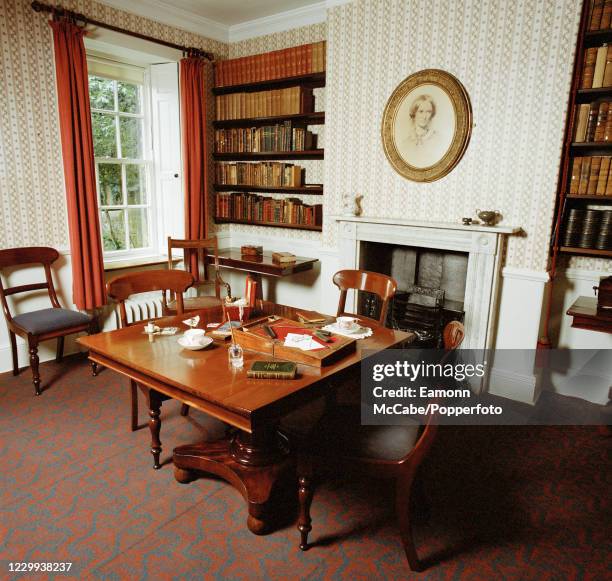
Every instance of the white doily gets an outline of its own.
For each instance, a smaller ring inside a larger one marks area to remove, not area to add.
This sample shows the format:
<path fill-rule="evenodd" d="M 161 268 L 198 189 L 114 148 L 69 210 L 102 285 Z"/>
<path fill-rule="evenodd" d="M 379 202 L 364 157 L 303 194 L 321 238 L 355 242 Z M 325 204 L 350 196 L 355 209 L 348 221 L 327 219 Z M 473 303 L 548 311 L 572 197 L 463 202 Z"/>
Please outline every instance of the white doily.
<path fill-rule="evenodd" d="M 337 323 L 333 323 L 324 327 L 322 329 L 330 332 L 350 338 L 356 339 L 360 339 L 368 337 L 372 335 L 373 333 L 372 329 L 367 327 L 359 327 L 352 331 L 340 329 Z"/>

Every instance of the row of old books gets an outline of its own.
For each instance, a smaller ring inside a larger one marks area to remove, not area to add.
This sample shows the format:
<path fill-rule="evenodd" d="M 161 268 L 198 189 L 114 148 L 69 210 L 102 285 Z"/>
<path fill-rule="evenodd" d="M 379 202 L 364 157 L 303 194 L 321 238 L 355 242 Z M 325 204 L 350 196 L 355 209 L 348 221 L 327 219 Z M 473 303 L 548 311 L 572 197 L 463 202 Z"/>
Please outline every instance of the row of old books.
<path fill-rule="evenodd" d="M 246 128 L 216 129 L 215 134 L 215 152 L 220 153 L 281 152 L 312 150 L 316 148 L 316 136 L 304 127 L 294 127 L 290 120 L 283 123 L 269 126 Z"/>
<path fill-rule="evenodd" d="M 231 193 L 229 194 L 216 194 L 216 217 L 223 219 L 234 219 L 238 220 L 312 226 L 320 226 L 322 222 L 322 204 L 309 205 L 297 198 L 289 198 L 279 199 L 248 193 Z"/>
<path fill-rule="evenodd" d="M 297 86 L 288 88 L 254 92 L 242 92 L 215 96 L 216 120 L 228 120 L 289 115 L 310 113 L 314 112 L 314 100 L 313 89 L 309 87 Z"/>
<path fill-rule="evenodd" d="M 591 3 L 588 22 L 589 22 L 588 31 L 594 31 L 610 29 L 612 22 L 612 0 L 590 0 Z"/>
<path fill-rule="evenodd" d="M 575 131 L 573 141 L 577 143 L 584 142 L 607 142 L 612 140 L 612 101 L 606 100 L 601 100 L 583 104 L 575 105 L 574 110 L 574 123 Z"/>
<path fill-rule="evenodd" d="M 578 195 L 591 195 L 612 196 L 612 158 L 608 156 L 593 156 L 591 157 L 574 157 L 572 164 L 571 177 L 569 190 L 569 194 Z"/>
<path fill-rule="evenodd" d="M 223 185 L 238 185 L 284 187 L 298 187 L 303 185 L 303 168 L 298 165 L 281 162 L 261 162 L 257 163 L 238 162 L 234 163 L 216 163 L 216 183 Z"/>
<path fill-rule="evenodd" d="M 305 75 L 325 71 L 326 67 L 326 45 L 325 41 L 314 43 L 273 51 L 267 53 L 220 61 L 215 65 L 214 82 L 216 87 L 220 87 L 244 84 Z"/>
<path fill-rule="evenodd" d="M 612 210 L 585 209 L 571 208 L 568 213 L 561 239 L 561 245 L 567 247 L 575 247 L 588 249 L 607 250 L 612 250 Z"/>
<path fill-rule="evenodd" d="M 605 44 L 599 47 L 593 47 L 585 49 L 580 89 L 584 89 L 608 87 L 612 86 L 612 48 Z"/>

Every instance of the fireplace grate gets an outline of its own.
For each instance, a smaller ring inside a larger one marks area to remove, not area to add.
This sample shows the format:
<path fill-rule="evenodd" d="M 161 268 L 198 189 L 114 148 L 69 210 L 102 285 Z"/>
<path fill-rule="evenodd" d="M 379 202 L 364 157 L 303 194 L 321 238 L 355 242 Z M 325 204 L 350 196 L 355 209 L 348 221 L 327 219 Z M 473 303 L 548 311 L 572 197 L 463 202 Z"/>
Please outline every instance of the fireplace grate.
<path fill-rule="evenodd" d="M 389 311 L 388 324 L 393 328 L 400 330 L 414 332 L 417 338 L 416 343 L 421 347 L 437 348 L 441 345 L 443 316 L 443 310 L 445 290 L 413 285 L 409 285 L 405 290 L 396 292 Z"/>

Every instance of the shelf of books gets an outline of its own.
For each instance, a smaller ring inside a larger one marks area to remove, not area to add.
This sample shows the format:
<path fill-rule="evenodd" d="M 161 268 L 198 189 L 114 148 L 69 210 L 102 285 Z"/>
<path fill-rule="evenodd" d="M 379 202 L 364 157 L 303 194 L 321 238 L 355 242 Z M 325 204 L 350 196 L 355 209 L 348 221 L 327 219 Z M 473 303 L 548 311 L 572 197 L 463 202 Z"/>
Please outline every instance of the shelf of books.
<path fill-rule="evenodd" d="M 297 46 L 257 55 L 251 55 L 244 57 L 217 62 L 215 68 L 215 95 L 243 89 L 250 90 L 256 90 L 259 85 L 270 85 L 295 82 L 302 84 L 313 83 L 324 81 L 326 50 L 325 40 L 320 42 Z"/>
<path fill-rule="evenodd" d="M 234 223 L 304 229 L 318 231 L 322 230 L 322 204 L 309 205 L 297 198 L 266 197 L 258 194 L 323 195 L 323 184 L 305 184 L 305 167 L 281 160 L 323 160 L 325 151 L 319 146 L 317 133 L 308 128 L 312 125 L 325 125 L 325 112 L 315 110 L 315 89 L 325 87 L 325 42 L 318 42 L 257 55 L 253 55 L 219 62 L 215 70 L 215 97 L 214 146 L 216 203 L 215 214 L 217 223 Z"/>
<path fill-rule="evenodd" d="M 216 194 L 216 200 L 215 215 L 217 223 L 238 223 L 312 230 L 321 231 L 322 227 L 322 204 L 309 205 L 297 198 L 278 199 L 245 192 L 240 193 Z"/>

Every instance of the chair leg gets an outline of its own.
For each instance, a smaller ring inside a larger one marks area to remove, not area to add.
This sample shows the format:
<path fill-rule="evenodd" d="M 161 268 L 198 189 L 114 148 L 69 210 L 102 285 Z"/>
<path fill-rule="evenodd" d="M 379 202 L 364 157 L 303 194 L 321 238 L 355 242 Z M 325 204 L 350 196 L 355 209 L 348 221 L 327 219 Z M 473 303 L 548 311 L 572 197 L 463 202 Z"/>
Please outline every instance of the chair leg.
<path fill-rule="evenodd" d="M 396 482 L 396 509 L 401 538 L 404 549 L 409 566 L 412 571 L 418 572 L 422 570 L 422 566 L 419 561 L 414 542 L 412 526 L 411 509 L 411 491 L 414 475 L 412 474 L 405 478 L 398 478 Z"/>
<path fill-rule="evenodd" d="M 137 385 L 135 381 L 130 379 L 130 427 L 131 431 L 136 431 L 138 428 L 138 392 Z"/>
<path fill-rule="evenodd" d="M 312 531 L 310 510 L 313 498 L 312 477 L 312 472 L 310 467 L 303 469 L 299 466 L 298 476 L 299 490 L 298 488 L 299 508 L 299 514 L 297 527 L 300 533 L 300 549 L 303 551 L 309 550 L 308 539 L 309 532 Z"/>
<path fill-rule="evenodd" d="M 62 336 L 57 339 L 56 360 L 57 362 L 61 362 L 63 358 L 64 350 L 64 336 Z"/>
<path fill-rule="evenodd" d="M 189 405 L 185 404 L 183 404 L 182 403 L 180 412 L 181 416 L 187 416 L 189 413 Z"/>
<path fill-rule="evenodd" d="M 16 339 L 16 334 L 9 330 L 9 334 L 12 354 L 13 374 L 15 376 L 19 374 L 18 355 Z"/>
<path fill-rule="evenodd" d="M 154 460 L 154 469 L 161 469 L 160 458 L 161 452 L 162 450 L 160 436 L 161 422 L 160 417 L 162 400 L 160 394 L 154 390 L 150 389 L 149 392 L 149 411 L 150 419 L 149 424 L 151 435 L 151 450 Z"/>
<path fill-rule="evenodd" d="M 39 367 L 38 346 L 37 342 L 35 338 L 29 338 L 28 345 L 29 343 L 30 365 L 33 377 L 33 382 L 35 389 L 35 395 L 38 396 L 42 394 L 41 387 L 41 382 L 39 372 Z"/>

